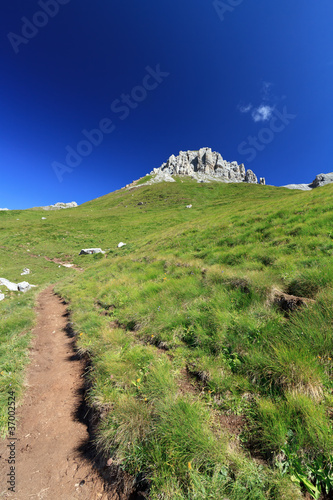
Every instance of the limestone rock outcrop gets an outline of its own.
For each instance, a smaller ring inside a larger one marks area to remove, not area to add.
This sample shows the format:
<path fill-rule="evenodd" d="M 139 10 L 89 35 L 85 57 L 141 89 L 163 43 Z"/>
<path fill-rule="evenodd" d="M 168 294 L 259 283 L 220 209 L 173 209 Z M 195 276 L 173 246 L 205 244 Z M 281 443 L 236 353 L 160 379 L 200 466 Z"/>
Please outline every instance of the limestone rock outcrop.
<path fill-rule="evenodd" d="M 223 159 L 220 153 L 214 152 L 209 148 L 202 148 L 197 151 L 180 151 L 179 156 L 171 155 L 165 164 L 164 162 L 160 168 L 155 168 L 150 175 L 162 176 L 181 175 L 190 176 L 200 182 L 208 182 L 214 180 L 218 180 L 224 182 L 242 182 L 258 184 L 265 184 L 265 179 L 261 178 L 259 182 L 256 176 L 252 170 L 246 170 L 244 164 L 239 165 L 236 161 L 230 162 Z"/>
<path fill-rule="evenodd" d="M 310 190 L 315 189 L 313 188 L 321 187 L 328 184 L 333 183 L 333 172 L 325 174 L 318 174 L 314 180 L 311 183 L 307 184 L 290 184 L 283 186 L 281 186 L 289 189 Z"/>
<path fill-rule="evenodd" d="M 41 208 L 45 210 L 57 210 L 70 208 L 74 208 L 78 206 L 78 205 L 75 201 L 67 203 L 59 202 L 58 202 L 53 205 L 40 207 Z"/>

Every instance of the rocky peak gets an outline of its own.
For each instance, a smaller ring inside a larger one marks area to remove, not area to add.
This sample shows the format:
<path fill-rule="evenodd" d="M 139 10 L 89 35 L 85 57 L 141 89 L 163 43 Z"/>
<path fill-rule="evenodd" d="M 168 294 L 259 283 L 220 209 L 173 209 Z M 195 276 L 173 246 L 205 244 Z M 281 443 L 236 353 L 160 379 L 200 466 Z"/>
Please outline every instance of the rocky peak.
<path fill-rule="evenodd" d="M 198 180 L 198 182 L 206 182 L 210 180 L 218 180 L 224 182 L 241 182 L 265 184 L 265 178 L 260 178 L 259 183 L 255 174 L 250 169 L 246 171 L 244 164 L 238 165 L 237 161 L 228 162 L 222 158 L 221 154 L 213 151 L 208 147 L 202 148 L 197 151 L 180 151 L 178 156 L 171 155 L 165 164 L 164 162 L 160 168 L 155 168 L 150 174 L 184 175 L 188 175 Z"/>

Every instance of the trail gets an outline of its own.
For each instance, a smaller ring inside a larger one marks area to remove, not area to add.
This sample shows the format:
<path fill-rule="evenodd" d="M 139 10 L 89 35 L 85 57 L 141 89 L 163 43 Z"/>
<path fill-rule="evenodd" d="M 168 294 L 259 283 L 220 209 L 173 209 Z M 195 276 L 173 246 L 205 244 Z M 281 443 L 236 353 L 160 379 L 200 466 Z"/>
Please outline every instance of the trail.
<path fill-rule="evenodd" d="M 27 379 L 27 387 L 22 405 L 17 409 L 16 452 L 16 493 L 8 492 L 5 477 L 9 473 L 7 439 L 0 444 L 0 497 L 18 500 L 41 499 L 56 500 L 102 500 L 119 498 L 117 494 L 106 493 L 103 481 L 89 461 L 80 450 L 89 440 L 87 427 L 82 420 L 79 409 L 82 404 L 84 362 L 76 358 L 73 348 L 73 340 L 65 331 L 67 321 L 66 307 L 49 286 L 39 296 L 37 310 L 37 324 L 33 331 L 34 339 L 30 354 L 31 362 L 28 368 Z"/>

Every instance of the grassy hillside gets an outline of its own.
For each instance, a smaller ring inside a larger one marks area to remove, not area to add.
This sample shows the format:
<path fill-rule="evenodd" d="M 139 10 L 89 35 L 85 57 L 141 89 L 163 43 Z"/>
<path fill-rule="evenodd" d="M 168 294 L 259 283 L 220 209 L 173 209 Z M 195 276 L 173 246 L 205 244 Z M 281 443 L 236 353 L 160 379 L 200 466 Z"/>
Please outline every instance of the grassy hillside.
<path fill-rule="evenodd" d="M 272 499 L 329 498 L 333 491 L 332 452 L 332 368 L 333 275 L 332 184 L 307 193 L 266 186 L 239 184 L 198 184 L 191 180 L 178 178 L 176 182 L 118 191 L 73 209 L 51 212 L 35 210 L 0 212 L 0 276 L 18 281 L 17 272 L 28 266 L 37 274 L 27 279 L 41 286 L 57 281 L 56 289 L 69 303 L 80 352 L 91 357 L 89 403 L 102 414 L 96 441 L 102 451 L 134 476 L 148 480 L 151 499 Z M 21 391 L 32 317 L 31 306 L 34 295 L 29 294 L 8 298 L 0 304 L 0 312 L 6 321 L 0 326 L 2 363 L 7 363 L 0 380 L 4 408 L 6 388 L 14 373 L 17 390 Z M 287 310 L 274 301 L 274 294 L 283 292 L 312 300 L 294 310 Z M 80 249 L 97 245 L 107 252 L 105 256 L 78 256 Z M 45 258 L 72 262 L 86 271 L 58 267 L 58 263 Z M 125 248 L 117 249 L 119 241 L 126 242 Z"/>

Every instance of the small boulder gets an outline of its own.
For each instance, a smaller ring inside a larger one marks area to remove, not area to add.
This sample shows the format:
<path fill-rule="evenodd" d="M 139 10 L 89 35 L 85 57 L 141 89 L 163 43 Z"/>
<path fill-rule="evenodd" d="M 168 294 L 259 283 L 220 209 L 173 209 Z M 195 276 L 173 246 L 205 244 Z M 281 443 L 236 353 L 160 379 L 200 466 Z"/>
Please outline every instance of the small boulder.
<path fill-rule="evenodd" d="M 31 287 L 29 283 L 25 281 L 24 282 L 18 283 L 17 286 L 17 290 L 24 293 L 31 289 Z"/>
<path fill-rule="evenodd" d="M 46 217 L 42 217 L 41 220 L 46 220 Z"/>
<path fill-rule="evenodd" d="M 124 247 L 122 246 L 126 246 L 126 243 L 121 242 L 116 246 L 119 248 Z"/>
<path fill-rule="evenodd" d="M 30 274 L 31 270 L 30 272 L 30 269 L 26 268 L 24 268 L 22 274 L 21 272 L 21 276 Z"/>
<path fill-rule="evenodd" d="M 191 205 L 188 205 L 185 207 L 189 209 L 192 208 L 192 205 L 190 204 Z"/>
<path fill-rule="evenodd" d="M 82 249 L 79 254 L 79 255 L 83 255 L 94 254 L 100 253 L 104 254 L 105 252 L 100 248 L 91 248 L 87 249 Z"/>
<path fill-rule="evenodd" d="M 0 294 L 0 301 L 4 300 L 5 299 L 5 295 L 1 293 Z"/>

